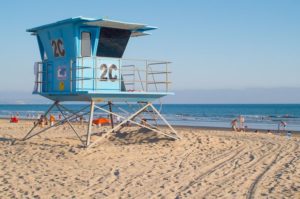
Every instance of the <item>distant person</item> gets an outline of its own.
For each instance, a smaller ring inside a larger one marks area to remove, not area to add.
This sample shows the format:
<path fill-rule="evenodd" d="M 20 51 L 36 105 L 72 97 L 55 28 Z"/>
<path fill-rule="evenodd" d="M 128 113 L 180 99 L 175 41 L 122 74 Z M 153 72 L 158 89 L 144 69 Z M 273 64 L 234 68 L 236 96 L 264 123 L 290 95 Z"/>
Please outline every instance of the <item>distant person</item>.
<path fill-rule="evenodd" d="M 53 126 L 55 121 L 55 116 L 51 114 L 49 119 L 50 121 L 50 126 Z"/>
<path fill-rule="evenodd" d="M 38 125 L 43 128 L 46 120 L 44 115 L 40 115 L 40 117 L 38 121 Z"/>
<path fill-rule="evenodd" d="M 147 119 L 143 118 L 142 117 L 141 124 L 145 126 L 147 125 Z"/>
<path fill-rule="evenodd" d="M 17 116 L 11 116 L 10 123 L 18 123 L 19 120 Z"/>
<path fill-rule="evenodd" d="M 236 119 L 235 119 L 231 121 L 232 130 L 235 131 L 239 130 L 237 128 L 237 126 L 238 120 Z"/>
<path fill-rule="evenodd" d="M 283 121 L 281 121 L 280 124 L 283 128 L 284 130 L 287 125 L 287 123 Z"/>
<path fill-rule="evenodd" d="M 280 135 L 281 131 L 284 132 L 285 132 L 287 124 L 287 123 L 281 120 L 278 125 L 278 135 Z"/>
<path fill-rule="evenodd" d="M 121 123 L 121 119 L 118 115 L 116 119 L 117 124 Z"/>
<path fill-rule="evenodd" d="M 48 125 L 48 118 L 46 116 L 43 118 L 45 118 L 44 122 L 45 121 L 44 123 L 47 127 Z"/>
<path fill-rule="evenodd" d="M 83 116 L 80 116 L 80 125 L 83 125 Z"/>
<path fill-rule="evenodd" d="M 245 126 L 245 119 L 241 114 L 239 117 L 239 127 L 240 131 L 244 131 L 245 127 L 244 124 Z"/>

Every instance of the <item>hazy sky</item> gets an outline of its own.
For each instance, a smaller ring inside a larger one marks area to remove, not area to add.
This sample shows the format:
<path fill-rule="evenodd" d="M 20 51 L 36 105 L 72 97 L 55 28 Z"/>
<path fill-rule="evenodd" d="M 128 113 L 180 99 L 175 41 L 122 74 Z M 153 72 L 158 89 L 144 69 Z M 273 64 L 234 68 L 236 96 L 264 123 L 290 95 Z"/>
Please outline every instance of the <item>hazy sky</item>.
<path fill-rule="evenodd" d="M 39 60 L 38 46 L 35 38 L 25 31 L 26 29 L 71 17 L 80 16 L 99 18 L 104 17 L 117 20 L 142 23 L 159 27 L 159 29 L 152 32 L 151 36 L 135 38 L 131 39 L 123 57 L 130 58 L 140 58 L 159 59 L 172 61 L 173 76 L 173 90 L 208 89 L 235 89 L 258 88 L 300 87 L 300 1 L 296 0 L 247 0 L 218 0 L 208 0 L 204 1 L 194 0 L 177 1 L 173 0 L 165 1 L 153 0 L 143 1 L 139 0 L 115 1 L 88 0 L 82 1 L 71 0 L 31 1 L 0 1 L 0 20 L 1 26 L 0 48 L 1 56 L 0 91 L 26 91 L 31 92 L 33 85 L 33 62 Z"/>

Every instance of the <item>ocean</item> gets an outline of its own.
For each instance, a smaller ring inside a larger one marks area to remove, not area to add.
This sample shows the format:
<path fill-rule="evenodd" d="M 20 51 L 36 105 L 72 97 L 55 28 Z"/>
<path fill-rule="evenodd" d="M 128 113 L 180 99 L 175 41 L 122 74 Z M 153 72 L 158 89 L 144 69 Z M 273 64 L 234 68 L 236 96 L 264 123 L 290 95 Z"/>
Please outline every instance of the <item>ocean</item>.
<path fill-rule="evenodd" d="M 192 126 L 201 127 L 212 127 L 231 128 L 231 121 L 241 115 L 245 116 L 245 125 L 251 129 L 262 129 L 274 131 L 278 129 L 278 124 L 282 121 L 287 122 L 286 130 L 300 131 L 300 104 L 165 104 L 157 107 L 166 118 L 172 125 Z M 12 115 L 18 114 L 20 118 L 33 119 L 38 118 L 49 106 L 49 104 L 40 104 L 10 105 L 2 104 L 0 107 L 0 118 L 8 118 Z M 137 107 L 133 105 L 127 106 L 129 105 L 116 105 L 120 108 L 114 108 L 115 112 L 120 113 L 130 111 L 131 109 L 135 110 Z M 66 107 L 77 110 L 83 105 L 81 104 L 67 104 Z M 95 117 L 105 116 L 106 114 L 96 113 Z M 58 110 L 54 110 L 55 115 L 59 114 Z"/>

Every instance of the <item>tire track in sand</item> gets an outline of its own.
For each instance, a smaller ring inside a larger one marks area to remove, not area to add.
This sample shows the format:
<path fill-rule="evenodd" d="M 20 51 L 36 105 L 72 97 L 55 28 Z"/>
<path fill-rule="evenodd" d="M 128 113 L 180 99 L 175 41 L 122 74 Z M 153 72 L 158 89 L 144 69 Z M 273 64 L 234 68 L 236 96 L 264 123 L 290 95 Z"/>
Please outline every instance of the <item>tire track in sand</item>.
<path fill-rule="evenodd" d="M 281 147 L 272 162 L 259 174 L 251 185 L 247 193 L 246 197 L 247 199 L 251 199 L 254 198 L 255 193 L 258 186 L 257 186 L 261 181 L 262 179 L 271 168 L 272 167 L 279 161 L 279 156 L 285 151 L 282 151 L 283 147 L 282 145 Z M 298 144 L 297 144 L 292 151 L 295 151 L 299 147 Z M 285 152 L 285 154 L 288 154 L 290 152 Z"/>
<path fill-rule="evenodd" d="M 148 187 L 152 189 L 155 188 L 152 186 L 161 186 L 156 182 L 159 181 L 161 180 L 159 179 L 165 178 L 176 175 L 177 174 L 182 172 L 177 171 L 182 167 L 184 161 L 180 161 L 177 167 L 177 169 L 175 169 L 171 172 L 169 172 L 163 175 L 158 176 L 157 178 L 151 179 L 151 181 L 146 182 L 142 183 L 144 184 L 144 187 Z M 240 146 L 236 148 L 221 154 L 216 157 L 211 158 L 213 159 L 206 160 L 209 162 L 216 161 L 214 162 L 224 159 L 224 156 L 227 156 L 235 152 L 237 152 L 233 155 L 236 155 L 242 152 L 247 147 L 243 146 Z M 145 195 L 149 190 L 145 189 L 141 192 L 134 196 L 134 197 L 138 198 Z M 191 150 L 183 154 L 182 158 L 185 159 L 196 149 L 191 149 Z M 228 160 L 227 158 L 224 162 Z M 160 192 L 155 192 L 158 193 Z"/>
<path fill-rule="evenodd" d="M 251 161 L 249 161 L 245 163 L 238 168 L 238 170 L 231 172 L 227 172 L 230 174 L 224 178 L 223 177 L 221 181 L 218 180 L 218 182 L 214 182 L 214 188 L 206 190 L 204 194 L 201 194 L 201 197 L 205 198 L 206 197 L 217 191 L 219 191 L 221 186 L 222 186 L 222 190 L 224 189 L 224 185 L 231 186 L 236 180 L 237 179 L 242 179 L 242 178 L 246 172 L 247 174 L 249 171 L 248 169 L 254 168 L 257 165 L 263 160 L 267 158 L 272 155 L 273 155 L 273 153 L 277 151 L 279 146 L 281 145 L 277 144 L 276 144 L 274 148 L 274 143 L 266 143 L 269 144 L 273 144 L 272 146 L 272 148 L 276 150 L 269 150 L 268 153 L 262 156 L 261 156 L 253 162 Z M 251 154 L 258 149 L 255 149 L 250 152 L 252 152 Z M 247 155 L 249 154 L 244 154 Z"/>
<path fill-rule="evenodd" d="M 231 161 L 235 160 L 234 161 L 241 158 L 245 155 L 250 151 L 255 150 L 260 150 L 267 146 L 263 144 L 262 145 L 262 141 L 260 146 L 253 149 L 249 147 L 251 145 L 247 144 L 247 145 L 248 146 L 244 148 L 244 150 L 232 156 L 226 160 L 227 161 L 222 162 L 199 176 L 201 178 L 197 178 L 194 182 L 195 183 L 191 183 L 185 187 L 186 188 L 180 190 L 177 194 L 177 196 L 184 194 L 184 195 L 186 194 L 185 192 L 191 187 L 197 183 L 197 181 L 204 179 L 204 177 L 208 176 L 219 169 L 220 169 L 224 166 L 228 164 L 230 164 L 230 167 L 232 167 L 232 164 L 229 163 L 234 163 Z M 247 148 L 246 152 L 245 150 Z"/>
<path fill-rule="evenodd" d="M 179 189 L 179 191 L 177 191 L 176 198 L 180 197 L 181 193 L 186 191 L 191 187 L 196 184 L 202 179 L 206 176 L 209 175 L 218 169 L 222 167 L 232 160 L 234 159 L 242 153 L 246 148 L 245 146 L 243 149 L 235 153 L 228 158 L 224 158 L 225 160 L 212 167 L 203 173 L 199 175 L 187 185 L 186 186 Z"/>
<path fill-rule="evenodd" d="M 178 194 L 181 194 L 187 190 L 192 186 L 199 183 L 199 181 L 200 181 L 218 169 L 222 168 L 225 165 L 236 157 L 246 149 L 253 145 L 253 142 L 252 142 L 250 146 L 248 142 L 249 140 L 244 138 L 238 137 L 235 138 L 239 141 L 246 141 L 243 143 L 241 142 L 240 144 L 245 146 L 240 146 L 236 148 L 211 159 L 207 160 L 204 161 L 208 163 L 213 162 L 215 162 L 220 160 L 224 160 L 224 156 L 228 156 L 233 153 L 237 151 L 239 151 L 238 152 L 228 158 L 227 158 L 222 162 L 217 165 L 216 165 L 200 175 L 201 176 L 192 177 L 192 179 L 195 179 L 183 188 L 183 186 L 182 186 L 178 189 L 182 190 L 177 194 L 178 197 Z M 167 193 L 166 194 L 165 190 L 161 190 L 158 192 L 156 192 L 156 194 L 160 194 L 160 196 L 167 196 L 175 194 L 175 192 L 171 190 L 173 190 L 177 189 L 175 188 L 170 187 L 171 192 Z M 255 146 L 259 146 L 255 150 L 263 148 L 264 146 L 261 142 L 257 142 Z M 180 167 L 175 171 L 177 172 L 175 176 L 182 175 L 182 171 L 179 171 Z M 183 168 L 183 163 L 188 163 L 186 162 L 180 161 L 182 162 L 178 165 Z M 260 141 L 257 139 L 252 140 L 255 141 Z"/>

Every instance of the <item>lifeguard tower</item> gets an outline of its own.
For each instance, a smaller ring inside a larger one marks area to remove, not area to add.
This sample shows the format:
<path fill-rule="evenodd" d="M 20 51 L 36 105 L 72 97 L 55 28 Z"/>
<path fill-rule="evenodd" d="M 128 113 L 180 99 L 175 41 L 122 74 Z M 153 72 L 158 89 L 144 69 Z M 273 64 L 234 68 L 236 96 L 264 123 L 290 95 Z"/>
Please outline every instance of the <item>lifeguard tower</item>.
<path fill-rule="evenodd" d="M 76 17 L 26 30 L 36 36 L 42 61 L 35 63 L 35 84 L 33 94 L 39 94 L 55 102 L 45 112 L 44 116 L 49 115 L 50 111 L 55 107 L 61 112 L 63 119 L 55 123 L 52 127 L 48 127 L 34 133 L 37 123 L 22 140 L 26 140 L 49 129 L 63 124 L 68 123 L 84 146 L 88 147 L 97 143 L 103 136 L 99 137 L 92 142 L 91 136 L 95 133 L 92 129 L 94 114 L 96 110 L 106 113 L 110 116 L 110 121 L 112 128 L 104 134 L 116 132 L 126 124 L 129 123 L 157 132 L 171 138 L 176 139 L 180 138 L 177 133 L 155 107 L 152 102 L 172 93 L 169 90 L 169 66 L 170 62 L 163 61 L 137 60 L 123 59 L 123 54 L 130 38 L 149 34 L 146 32 L 157 28 L 143 24 L 129 23 L 104 19 L 96 19 Z M 83 117 L 88 117 L 88 126 L 86 136 L 80 136 L 73 126 L 71 121 L 77 120 Z M 138 108 L 132 113 L 121 114 L 113 110 L 113 106 L 122 103 L 134 103 L 138 104 Z M 140 116 L 145 113 L 149 113 L 154 118 L 159 118 L 170 128 L 162 130 L 150 122 L 145 123 L 144 118 Z M 71 110 L 61 103 L 71 101 L 88 102 L 88 105 L 79 110 Z M 113 117 L 122 118 L 122 122 L 114 125 Z"/>

